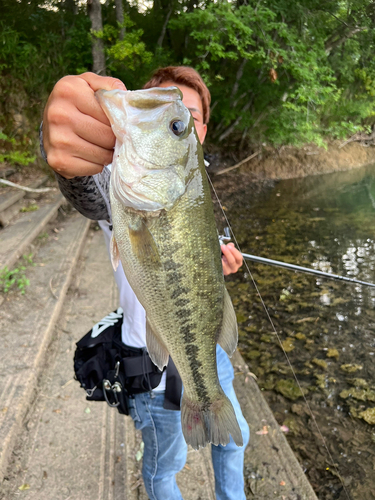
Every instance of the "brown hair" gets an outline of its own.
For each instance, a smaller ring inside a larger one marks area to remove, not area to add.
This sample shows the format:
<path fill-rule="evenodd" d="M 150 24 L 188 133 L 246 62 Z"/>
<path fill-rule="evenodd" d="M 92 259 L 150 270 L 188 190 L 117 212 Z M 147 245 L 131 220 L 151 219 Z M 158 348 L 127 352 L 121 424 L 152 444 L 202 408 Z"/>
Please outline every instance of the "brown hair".
<path fill-rule="evenodd" d="M 142 87 L 146 89 L 148 88 L 157 87 L 164 82 L 169 81 L 179 84 L 185 85 L 195 90 L 199 95 L 201 99 L 203 111 L 203 120 L 204 124 L 208 123 L 210 115 L 210 108 L 211 96 L 207 87 L 202 78 L 196 70 L 187 66 L 167 66 L 169 67 L 160 68 L 155 72 L 149 81 Z"/>

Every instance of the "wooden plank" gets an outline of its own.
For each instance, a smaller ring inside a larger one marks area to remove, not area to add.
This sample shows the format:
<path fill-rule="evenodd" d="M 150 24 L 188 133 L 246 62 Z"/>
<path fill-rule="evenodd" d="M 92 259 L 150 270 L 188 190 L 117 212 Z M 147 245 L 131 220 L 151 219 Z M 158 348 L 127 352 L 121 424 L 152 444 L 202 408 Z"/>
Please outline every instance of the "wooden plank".
<path fill-rule="evenodd" d="M 301 467 L 262 394 L 255 380 L 250 374 L 249 370 L 244 360 L 237 350 L 231 360 L 236 373 L 234 385 L 243 413 L 250 427 L 250 441 L 246 450 L 245 463 L 249 464 L 254 472 L 250 487 L 254 496 L 258 500 L 268 500 L 272 498 L 295 500 L 318 500 Z"/>
<path fill-rule="evenodd" d="M 64 201 L 63 197 L 60 193 L 53 197 L 52 202 L 47 204 L 36 211 L 22 214 L 18 220 L 13 224 L 8 226 L 0 232 L 0 269 L 7 267 L 10 269 L 36 237 L 44 228 L 49 221 L 56 215 L 58 209 Z"/>
<path fill-rule="evenodd" d="M 2 347 L 0 351 L 0 364 L 2 368 L 0 376 L 0 482 L 5 473 L 10 455 L 26 414 L 35 396 L 38 379 L 46 361 L 47 349 L 68 288 L 71 281 L 74 268 L 82 248 L 90 222 L 76 213 L 64 230 L 60 232 L 58 243 L 53 239 L 40 249 L 35 260 L 36 266 L 30 269 L 28 275 L 31 284 L 26 293 L 4 302 L 1 309 L 0 328 L 2 339 Z"/>

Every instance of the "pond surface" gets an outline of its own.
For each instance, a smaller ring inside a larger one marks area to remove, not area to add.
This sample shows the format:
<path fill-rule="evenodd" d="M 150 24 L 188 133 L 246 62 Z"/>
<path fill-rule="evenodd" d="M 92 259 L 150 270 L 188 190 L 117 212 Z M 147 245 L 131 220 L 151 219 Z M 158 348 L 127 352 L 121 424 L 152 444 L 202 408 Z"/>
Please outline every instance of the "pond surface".
<path fill-rule="evenodd" d="M 258 382 L 279 423 L 288 427 L 287 438 L 304 469 L 319 499 L 375 499 L 375 288 L 334 281 L 270 266 L 248 262 L 249 267 L 276 328 L 277 336 L 273 331 L 246 269 L 229 279 L 227 283 L 237 314 L 239 325 L 239 347 L 251 370 L 258 378 Z M 291 263 L 375 283 L 375 166 L 350 171 L 272 183 L 257 189 L 240 175 L 216 181 L 216 188 L 242 252 Z M 308 403 L 303 398 L 286 359 L 287 354 Z M 216 206 L 219 219 L 224 220 Z M 311 417 L 309 406 L 317 422 Z"/>

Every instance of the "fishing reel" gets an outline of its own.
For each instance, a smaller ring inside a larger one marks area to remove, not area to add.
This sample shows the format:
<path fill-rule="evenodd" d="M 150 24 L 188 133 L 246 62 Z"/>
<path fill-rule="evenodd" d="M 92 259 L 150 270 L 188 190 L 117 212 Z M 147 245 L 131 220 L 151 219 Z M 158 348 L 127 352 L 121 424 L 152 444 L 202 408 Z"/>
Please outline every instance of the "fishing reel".
<path fill-rule="evenodd" d="M 229 242 L 231 239 L 230 230 L 228 226 L 226 227 L 224 227 L 223 232 L 224 230 L 224 235 L 220 235 L 218 236 L 219 240 L 220 246 L 226 242 Z"/>

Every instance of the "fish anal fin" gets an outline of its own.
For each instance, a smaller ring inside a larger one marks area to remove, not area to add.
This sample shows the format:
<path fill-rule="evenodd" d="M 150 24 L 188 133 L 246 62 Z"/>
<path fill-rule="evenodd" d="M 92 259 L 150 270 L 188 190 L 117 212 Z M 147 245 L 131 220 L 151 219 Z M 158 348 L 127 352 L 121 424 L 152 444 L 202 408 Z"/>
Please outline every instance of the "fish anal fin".
<path fill-rule="evenodd" d="M 150 324 L 146 317 L 146 343 L 148 352 L 151 359 L 154 364 L 161 370 L 168 364 L 169 353 L 166 347 L 159 337 L 154 333 Z"/>
<path fill-rule="evenodd" d="M 232 405 L 229 399 L 222 392 L 209 406 L 190 400 L 184 391 L 181 407 L 181 419 L 182 429 L 186 443 L 191 445 L 196 450 L 207 445 L 209 443 L 216 445 L 220 444 L 224 446 L 229 443 L 230 435 L 238 446 L 243 446 L 243 440 L 241 431 Z"/>
<path fill-rule="evenodd" d="M 220 333 L 218 337 L 217 341 L 227 354 L 231 357 L 235 350 L 237 346 L 238 338 L 238 331 L 236 315 L 233 306 L 232 301 L 226 288 L 224 294 L 224 302 L 223 317 L 223 321 Z"/>
<path fill-rule="evenodd" d="M 160 266 L 161 264 L 159 252 L 154 239 L 146 223 L 143 219 L 139 218 L 136 222 L 129 224 L 129 237 L 133 252 L 141 263 L 153 266 Z"/>
<path fill-rule="evenodd" d="M 110 242 L 110 253 L 111 261 L 114 271 L 116 271 L 118 267 L 120 259 L 119 251 L 118 248 L 116 240 L 114 234 L 113 230 Z"/>

